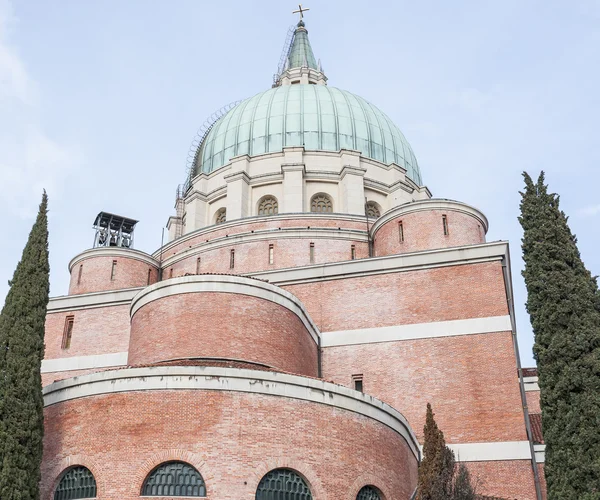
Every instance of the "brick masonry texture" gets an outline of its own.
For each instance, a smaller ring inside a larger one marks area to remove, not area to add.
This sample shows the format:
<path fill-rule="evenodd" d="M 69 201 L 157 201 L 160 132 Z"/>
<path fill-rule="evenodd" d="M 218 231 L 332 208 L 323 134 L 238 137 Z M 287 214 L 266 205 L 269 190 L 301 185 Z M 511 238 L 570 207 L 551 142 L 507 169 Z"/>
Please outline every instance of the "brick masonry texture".
<path fill-rule="evenodd" d="M 383 424 L 352 412 L 310 402 L 272 396 L 216 391 L 180 391 L 132 392 L 83 398 L 54 405 L 45 409 L 46 428 L 42 474 L 41 500 L 50 500 L 59 477 L 66 466 L 80 464 L 89 468 L 98 480 L 98 498 L 105 500 L 132 500 L 138 498 L 144 479 L 151 470 L 162 462 L 177 459 L 190 463 L 200 471 L 207 485 L 207 500 L 253 500 L 259 480 L 270 470 L 280 467 L 294 468 L 306 478 L 316 500 L 355 500 L 359 487 L 372 483 L 383 490 L 386 500 L 407 500 L 416 486 L 417 463 L 403 438 Z"/>
<path fill-rule="evenodd" d="M 526 396 L 529 413 L 541 413 L 540 400 L 540 391 L 527 391 Z"/>
<path fill-rule="evenodd" d="M 299 318 L 287 308 L 266 300 L 248 296 L 229 293 L 205 292 L 201 293 L 188 293 L 152 301 L 137 311 L 132 319 L 129 365 L 137 365 L 184 357 L 217 357 L 246 360 L 266 364 L 288 372 L 312 376 L 317 376 L 317 346 Z"/>
<path fill-rule="evenodd" d="M 158 269 L 138 259 L 122 257 L 108 257 L 100 256 L 84 259 L 73 267 L 70 280 L 69 295 L 81 294 L 100 291 L 116 290 L 144 286 L 157 282 L 158 277 Z M 111 279 L 114 260 L 116 264 L 113 279 Z M 81 278 L 79 281 L 80 265 L 81 267 Z"/>
<path fill-rule="evenodd" d="M 49 313 L 46 318 L 45 345 L 45 359 L 52 359 L 79 356 L 85 356 L 128 351 L 130 326 L 129 304 L 114 306 L 77 310 L 70 312 L 63 312 Z M 66 316 L 74 316 L 74 321 L 70 347 L 66 349 L 61 349 L 65 325 Z"/>
<path fill-rule="evenodd" d="M 483 243 L 485 242 L 485 231 L 478 220 L 470 215 L 455 211 L 432 210 L 415 212 L 398 216 L 385 224 L 375 233 L 374 241 L 375 255 L 380 256 L 405 253 L 431 249 L 453 247 Z M 446 214 L 448 226 L 448 235 L 444 234 L 442 218 Z M 399 227 L 399 221 L 402 221 L 404 240 L 400 242 Z"/>
<path fill-rule="evenodd" d="M 108 368 L 94 369 L 77 370 L 57 372 L 42 373 L 42 385 L 45 386 L 57 381 L 71 378 L 75 378 L 81 376 L 102 371 L 114 369 L 114 367 L 106 367 Z"/>
<path fill-rule="evenodd" d="M 508 500 L 535 500 L 535 489 L 533 473 L 531 462 L 527 460 L 516 460 L 512 461 L 471 462 L 467 464 L 470 472 L 477 484 L 477 492 L 480 493 Z"/>
<path fill-rule="evenodd" d="M 368 243 L 363 241 L 329 239 L 323 238 L 278 238 L 274 235 L 272 239 L 243 243 L 232 240 L 231 245 L 215 249 L 196 252 L 188 257 L 165 267 L 164 278 L 183 276 L 187 273 L 196 274 L 199 268 L 200 273 L 233 273 L 240 274 L 275 269 L 288 268 L 311 265 L 310 244 L 314 244 L 314 264 L 345 261 L 351 259 L 352 246 L 355 246 L 355 255 L 357 259 L 368 257 Z M 273 264 L 269 263 L 269 246 L 273 244 Z M 230 260 L 231 250 L 235 252 L 234 268 L 230 268 Z M 198 268 L 198 258 L 202 259 Z"/>
<path fill-rule="evenodd" d="M 368 328 L 387 326 L 506 315 L 508 310 L 500 261 L 421 270 L 283 286 L 300 299 L 321 331 L 331 331 Z"/>
<path fill-rule="evenodd" d="M 323 378 L 352 388 L 352 375 L 363 375 L 363 390 L 391 405 L 406 417 L 417 436 L 421 439 L 427 402 L 431 403 L 439 426 L 443 430 L 448 443 L 458 443 L 527 440 L 517 375 L 510 331 L 496 333 L 333 347 L 323 349 Z"/>

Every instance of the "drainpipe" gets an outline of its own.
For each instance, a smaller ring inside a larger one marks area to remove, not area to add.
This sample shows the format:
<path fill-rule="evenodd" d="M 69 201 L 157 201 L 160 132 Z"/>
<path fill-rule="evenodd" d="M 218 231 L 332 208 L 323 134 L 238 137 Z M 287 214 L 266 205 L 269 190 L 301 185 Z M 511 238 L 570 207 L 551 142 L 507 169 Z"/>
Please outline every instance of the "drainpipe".
<path fill-rule="evenodd" d="M 514 310 L 514 304 L 511 285 L 512 281 L 510 266 L 510 261 L 509 246 L 507 242 L 507 250 L 506 254 L 501 261 L 508 307 L 511 321 L 512 339 L 517 365 L 521 398 L 527 435 L 529 443 L 531 458 L 531 462 L 534 478 L 537 500 L 542 500 L 542 494 L 540 481 L 535 454 L 533 439 L 524 384 L 516 333 L 516 322 Z"/>

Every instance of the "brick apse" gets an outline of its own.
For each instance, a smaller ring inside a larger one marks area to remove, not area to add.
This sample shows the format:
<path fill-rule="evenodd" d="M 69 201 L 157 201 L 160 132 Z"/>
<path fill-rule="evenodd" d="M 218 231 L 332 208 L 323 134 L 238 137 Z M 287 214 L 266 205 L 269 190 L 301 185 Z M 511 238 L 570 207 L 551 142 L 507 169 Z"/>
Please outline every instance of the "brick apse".
<path fill-rule="evenodd" d="M 458 460 L 468 465 L 482 493 L 508 499 L 543 499 L 543 449 L 536 370 L 520 368 L 516 339 L 508 242 L 486 242 L 488 219 L 467 203 L 431 197 L 409 144 L 388 116 L 364 99 L 331 86 L 313 54 L 305 24 L 300 21 L 287 48 L 287 58 L 271 88 L 225 111 L 203 134 L 186 183 L 177 190 L 175 214 L 168 219 L 169 242 L 151 254 L 133 249 L 123 227 L 132 232 L 136 222 L 118 217 L 98 218 L 96 244 L 71 259 L 69 295 L 52 298 L 48 307 L 43 372 L 46 432 L 42 477 L 42 500 L 90 498 L 121 500 L 150 497 L 228 499 L 409 500 L 415 493 L 426 404 L 432 402 L 437 420 Z"/>

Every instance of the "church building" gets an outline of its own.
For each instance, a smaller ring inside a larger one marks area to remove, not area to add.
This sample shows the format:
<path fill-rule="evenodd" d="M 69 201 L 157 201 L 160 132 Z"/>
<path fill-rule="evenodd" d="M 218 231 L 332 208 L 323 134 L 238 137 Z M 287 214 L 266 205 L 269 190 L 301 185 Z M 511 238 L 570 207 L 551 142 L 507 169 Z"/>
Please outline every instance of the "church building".
<path fill-rule="evenodd" d="M 509 242 L 486 242 L 488 220 L 480 210 L 462 201 L 434 197 L 425 185 L 414 151 L 396 124 L 379 108 L 359 96 L 331 85 L 313 50 L 303 18 L 289 34 L 282 60 L 270 88 L 223 110 L 200 134 L 185 183 L 177 189 L 175 208 L 167 224 L 169 241 L 151 254 L 134 248 L 135 220 L 102 211 L 96 218 L 94 246 L 71 258 L 69 295 L 51 298 L 47 312 L 43 380 L 45 428 L 42 500 L 169 498 L 194 497 L 215 500 L 407 500 L 415 497 L 427 402 L 431 403 L 448 445 L 468 467 L 481 493 L 494 498 L 528 500 L 544 498 L 544 447 L 540 429 L 539 391 L 535 369 L 521 369 L 515 327 Z"/>

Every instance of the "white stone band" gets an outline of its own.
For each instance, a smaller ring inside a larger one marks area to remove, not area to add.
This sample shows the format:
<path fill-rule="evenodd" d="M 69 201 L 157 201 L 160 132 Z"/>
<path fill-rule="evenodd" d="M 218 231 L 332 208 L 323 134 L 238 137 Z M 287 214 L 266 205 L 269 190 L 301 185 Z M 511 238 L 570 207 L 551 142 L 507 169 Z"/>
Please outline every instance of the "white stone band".
<path fill-rule="evenodd" d="M 102 368 L 126 366 L 128 361 L 128 352 L 120 352 L 107 354 L 70 357 L 62 358 L 48 359 L 42 360 L 41 373 L 48 373 Z"/>
<path fill-rule="evenodd" d="M 488 317 L 414 324 L 352 330 L 324 332 L 321 333 L 322 347 L 329 347 L 395 341 L 465 335 L 481 334 L 497 332 L 511 331 L 511 323 L 509 314 L 504 316 Z"/>
<path fill-rule="evenodd" d="M 137 250 L 118 247 L 99 247 L 86 250 L 75 256 L 69 263 L 68 267 L 70 272 L 72 271 L 73 267 L 83 260 L 96 257 L 117 257 L 138 260 L 156 268 L 159 268 L 159 262 L 149 255 L 144 252 Z"/>
<path fill-rule="evenodd" d="M 48 406 L 79 398 L 108 394 L 136 391 L 161 390 L 207 390 L 230 391 L 259 394 L 303 400 L 326 405 L 356 413 L 380 422 L 397 432 L 405 439 L 416 458 L 420 458 L 419 446 L 415 435 L 403 416 L 390 406 L 372 397 L 345 387 L 316 379 L 274 372 L 214 367 L 156 367 L 106 371 L 55 382 L 43 389 L 44 405 Z"/>
<path fill-rule="evenodd" d="M 460 444 L 449 444 L 448 447 L 454 451 L 457 461 L 464 462 L 494 461 L 517 460 L 531 460 L 530 443 L 526 441 L 498 442 L 468 443 Z"/>
<path fill-rule="evenodd" d="M 52 313 L 64 311 L 73 311 L 73 310 L 124 305 L 129 305 L 134 296 L 142 290 L 142 286 L 123 290 L 97 292 L 75 295 L 54 297 L 50 299 L 47 308 L 47 312 Z"/>
<path fill-rule="evenodd" d="M 229 293 L 254 297 L 275 303 L 293 312 L 301 320 L 316 344 L 319 344 L 320 332 L 309 316 L 300 300 L 290 293 L 280 288 L 260 280 L 237 276 L 223 275 L 193 275 L 169 279 L 150 286 L 144 289 L 133 298 L 130 311 L 131 317 L 143 306 L 155 300 L 171 296 L 189 293 L 199 293 L 206 292 Z"/>
<path fill-rule="evenodd" d="M 540 391 L 540 388 L 538 382 L 538 377 L 523 377 L 524 387 L 525 391 L 529 392 L 532 391 Z"/>

